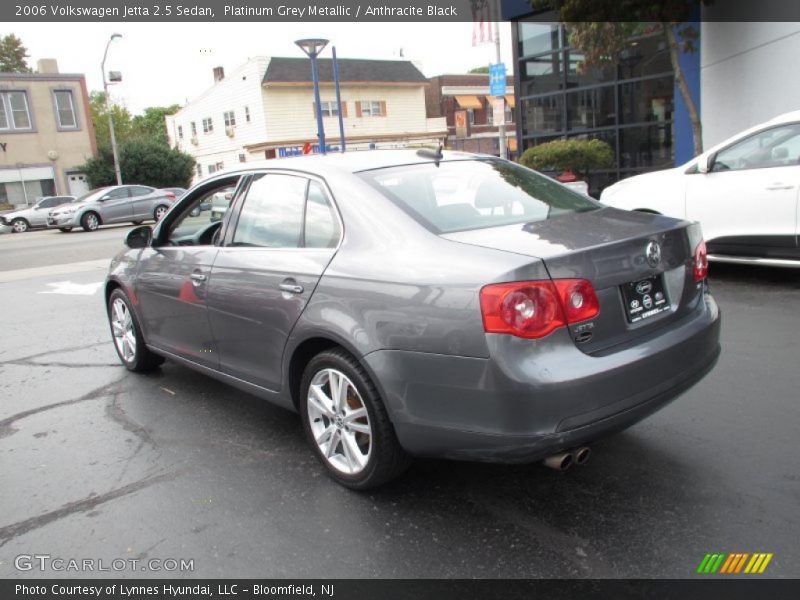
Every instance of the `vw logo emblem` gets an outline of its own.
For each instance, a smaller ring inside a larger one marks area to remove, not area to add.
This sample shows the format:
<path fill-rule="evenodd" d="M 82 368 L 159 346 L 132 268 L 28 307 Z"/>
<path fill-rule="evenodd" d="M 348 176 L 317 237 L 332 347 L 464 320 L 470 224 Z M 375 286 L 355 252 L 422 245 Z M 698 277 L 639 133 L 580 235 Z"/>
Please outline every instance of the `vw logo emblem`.
<path fill-rule="evenodd" d="M 658 266 L 661 260 L 661 248 L 659 244 L 654 241 L 650 241 L 647 246 L 645 253 L 645 257 L 648 265 L 654 268 Z"/>

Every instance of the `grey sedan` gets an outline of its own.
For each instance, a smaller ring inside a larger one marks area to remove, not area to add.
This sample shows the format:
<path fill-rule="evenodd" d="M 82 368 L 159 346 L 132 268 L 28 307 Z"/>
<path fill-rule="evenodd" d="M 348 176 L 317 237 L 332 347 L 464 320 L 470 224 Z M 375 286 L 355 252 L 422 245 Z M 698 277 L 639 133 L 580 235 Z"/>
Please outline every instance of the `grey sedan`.
<path fill-rule="evenodd" d="M 175 193 L 141 185 L 122 185 L 95 189 L 68 205 L 51 210 L 47 218 L 47 226 L 67 232 L 76 227 L 81 227 L 86 231 L 95 231 L 100 225 L 127 222 L 139 224 L 146 220 L 159 220 L 176 200 Z"/>
<path fill-rule="evenodd" d="M 495 461 L 539 461 L 559 470 L 589 458 L 589 443 L 636 423 L 687 390 L 712 368 L 719 354 L 720 313 L 706 283 L 707 261 L 700 227 L 696 223 L 609 208 L 527 168 L 492 157 L 424 150 L 364 152 L 274 160 L 212 177 L 193 187 L 153 229 L 145 225 L 129 232 L 126 248 L 112 262 L 104 293 L 115 347 L 123 365 L 136 373 L 155 369 L 165 357 L 300 414 L 308 441 L 327 472 L 339 483 L 358 490 L 376 486 L 403 472 L 413 455 Z M 233 185 L 231 204 L 220 222 L 192 212 L 196 206 Z"/>
<path fill-rule="evenodd" d="M 47 217 L 51 209 L 75 201 L 75 196 L 64 195 L 66 196 L 48 196 L 41 198 L 33 205 L 25 208 L 8 211 L 0 214 L 0 224 L 11 227 L 13 233 L 21 233 L 26 231 L 31 228 L 47 226 Z"/>

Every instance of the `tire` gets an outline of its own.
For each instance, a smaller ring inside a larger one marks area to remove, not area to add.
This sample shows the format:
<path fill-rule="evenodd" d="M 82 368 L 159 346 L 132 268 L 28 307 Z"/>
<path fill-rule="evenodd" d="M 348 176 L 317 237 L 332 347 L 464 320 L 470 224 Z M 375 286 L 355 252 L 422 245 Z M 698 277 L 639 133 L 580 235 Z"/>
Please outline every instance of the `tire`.
<path fill-rule="evenodd" d="M 22 233 L 27 232 L 30 226 L 27 220 L 23 218 L 15 218 L 11 223 L 12 233 Z"/>
<path fill-rule="evenodd" d="M 140 221 L 132 221 L 132 224 L 136 226 L 141 225 L 143 221 L 139 220 Z"/>
<path fill-rule="evenodd" d="M 135 372 L 145 372 L 153 370 L 164 362 L 164 358 L 150 351 L 146 346 L 141 332 L 141 328 L 127 296 L 122 289 L 116 288 L 110 296 L 107 307 L 108 317 L 115 348 L 122 363 L 129 370 Z"/>
<path fill-rule="evenodd" d="M 160 221 L 166 213 L 169 208 L 165 205 L 158 205 L 154 210 L 153 216 L 156 222 Z"/>
<path fill-rule="evenodd" d="M 81 226 L 85 231 L 89 232 L 97 230 L 100 224 L 100 218 L 96 213 L 92 212 L 87 212 L 82 216 L 81 221 Z"/>
<path fill-rule="evenodd" d="M 398 476 L 410 465 L 411 459 L 400 446 L 388 415 L 376 387 L 365 370 L 352 355 L 340 348 L 321 352 L 308 363 L 301 380 L 299 406 L 305 432 L 310 445 L 330 476 L 341 485 L 354 490 L 364 490 L 376 487 Z M 341 384 L 346 385 L 345 394 L 339 394 L 342 402 L 334 407 L 332 387 L 341 389 Z M 313 385 L 313 400 L 308 399 Z"/>
<path fill-rule="evenodd" d="M 71 232 L 72 228 L 70 227 L 62 227 L 58 229 L 62 232 L 67 233 Z"/>

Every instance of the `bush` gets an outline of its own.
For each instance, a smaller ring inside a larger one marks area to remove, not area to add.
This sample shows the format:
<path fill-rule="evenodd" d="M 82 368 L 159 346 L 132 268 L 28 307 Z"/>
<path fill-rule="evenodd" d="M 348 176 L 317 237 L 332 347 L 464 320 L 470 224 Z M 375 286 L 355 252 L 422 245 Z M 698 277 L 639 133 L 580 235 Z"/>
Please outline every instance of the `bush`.
<path fill-rule="evenodd" d="M 571 139 L 550 141 L 528 149 L 522 154 L 519 162 L 524 166 L 538 170 L 571 171 L 579 176 L 585 176 L 590 171 L 594 169 L 610 168 L 614 166 L 614 154 L 612 148 L 604 141 L 597 139 L 586 140 Z"/>
<path fill-rule="evenodd" d="M 156 188 L 171 187 L 189 187 L 194 173 L 195 161 L 193 157 L 158 141 L 141 138 L 135 138 L 119 144 L 119 158 L 123 183 L 149 185 Z M 92 188 L 116 184 L 112 153 L 109 146 L 99 148 L 97 157 L 89 159 L 82 167 Z"/>

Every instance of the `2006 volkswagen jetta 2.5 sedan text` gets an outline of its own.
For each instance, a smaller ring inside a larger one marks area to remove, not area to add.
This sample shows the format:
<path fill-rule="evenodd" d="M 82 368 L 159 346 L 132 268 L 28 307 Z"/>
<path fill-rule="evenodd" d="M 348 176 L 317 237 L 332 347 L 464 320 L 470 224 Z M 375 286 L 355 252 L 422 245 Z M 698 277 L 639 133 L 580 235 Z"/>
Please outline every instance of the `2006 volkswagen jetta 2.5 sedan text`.
<path fill-rule="evenodd" d="M 168 358 L 300 413 L 308 441 L 332 477 L 348 487 L 364 489 L 383 483 L 404 470 L 412 455 L 513 462 L 542 460 L 558 469 L 587 459 L 589 443 L 638 422 L 686 390 L 710 370 L 719 355 L 720 314 L 707 286 L 705 249 L 699 225 L 658 215 L 622 211 L 604 206 L 530 170 L 495 157 L 407 150 L 277 159 L 215 176 L 195 185 L 153 229 L 145 225 L 129 232 L 126 249 L 113 259 L 105 292 L 113 339 L 122 362 L 132 371 L 151 370 Z M 194 209 L 217 193 L 233 189 L 231 200 L 221 221 Z"/>

